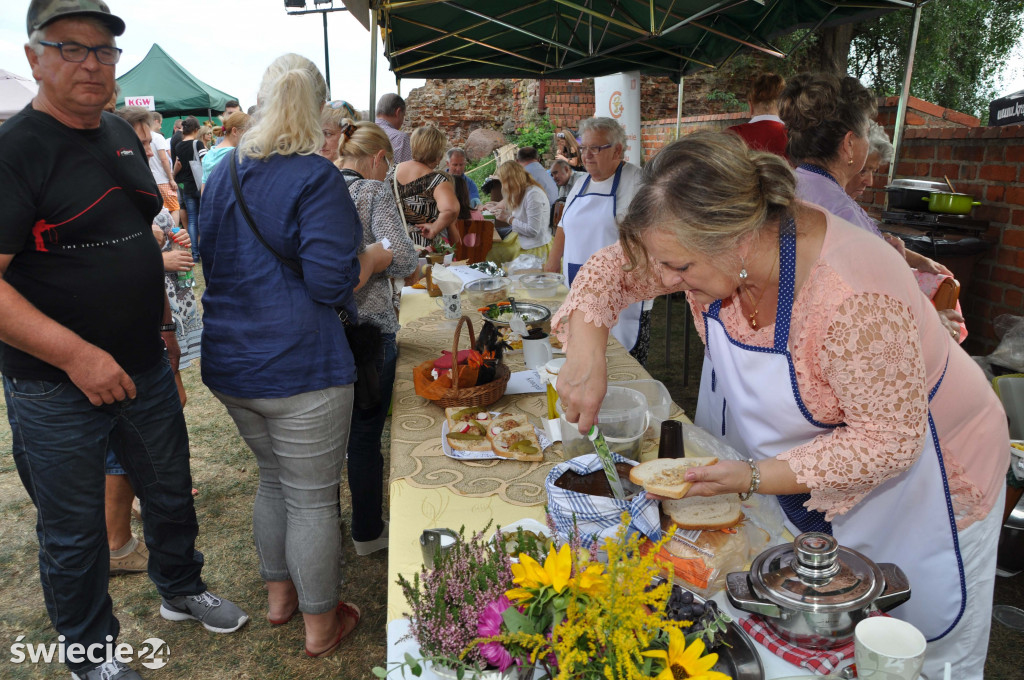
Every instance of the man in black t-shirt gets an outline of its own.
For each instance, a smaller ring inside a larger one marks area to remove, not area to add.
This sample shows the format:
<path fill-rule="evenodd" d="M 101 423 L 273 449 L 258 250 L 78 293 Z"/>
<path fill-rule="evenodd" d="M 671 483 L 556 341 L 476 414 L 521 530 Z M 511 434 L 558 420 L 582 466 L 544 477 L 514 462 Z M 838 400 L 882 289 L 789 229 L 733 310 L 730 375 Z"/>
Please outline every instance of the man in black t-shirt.
<path fill-rule="evenodd" d="M 235 631 L 249 619 L 236 605 L 209 594 L 201 577 L 202 561 L 193 548 L 198 530 L 192 498 L 187 431 L 165 345 L 178 354 L 164 289 L 162 260 L 150 226 L 162 203 L 137 134 L 123 121 L 102 111 L 114 88 L 114 66 L 121 55 L 113 40 L 125 27 L 99 0 L 32 0 L 28 13 L 29 42 L 25 51 L 40 89 L 30 105 L 0 127 L 0 348 L 0 366 L 13 436 L 13 456 L 20 476 L 37 509 L 41 581 L 51 621 L 64 641 L 73 678 L 133 680 L 139 675 L 106 653 L 115 647 L 119 629 L 107 591 L 109 559 L 104 520 L 104 462 L 108 445 L 112 447 L 141 499 L 145 534 L 150 552 L 149 573 L 162 597 L 161 616 L 171 620 L 198 619 L 212 632 Z M 80 644 L 87 654 L 71 653 Z"/>

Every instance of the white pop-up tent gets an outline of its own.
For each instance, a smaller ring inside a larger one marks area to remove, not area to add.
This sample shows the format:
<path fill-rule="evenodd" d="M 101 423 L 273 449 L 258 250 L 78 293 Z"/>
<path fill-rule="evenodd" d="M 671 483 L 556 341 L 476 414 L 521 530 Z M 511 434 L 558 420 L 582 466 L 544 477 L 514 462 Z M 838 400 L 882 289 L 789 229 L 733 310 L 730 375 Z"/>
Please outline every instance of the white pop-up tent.
<path fill-rule="evenodd" d="M 0 121 L 10 118 L 26 106 L 36 94 L 38 89 L 34 80 L 0 69 Z"/>

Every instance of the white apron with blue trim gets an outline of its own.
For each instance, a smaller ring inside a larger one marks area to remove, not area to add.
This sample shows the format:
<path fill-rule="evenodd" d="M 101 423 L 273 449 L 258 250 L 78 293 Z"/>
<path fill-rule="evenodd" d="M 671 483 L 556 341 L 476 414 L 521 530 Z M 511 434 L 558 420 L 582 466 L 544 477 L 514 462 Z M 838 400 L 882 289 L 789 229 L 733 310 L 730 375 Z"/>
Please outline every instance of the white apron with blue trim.
<path fill-rule="evenodd" d="M 953 511 L 936 431 L 929 411 L 929 432 L 919 459 L 906 471 L 876 488 L 846 513 L 827 523 L 822 512 L 808 510 L 802 506 L 810 494 L 797 494 L 777 497 L 788 518 L 787 526 L 795 535 L 807 531 L 825 531 L 834 535 L 841 545 L 861 552 L 875 562 L 895 562 L 908 576 L 912 591 L 911 599 L 889 613 L 918 627 L 930 642 L 945 636 L 960 621 L 966 602 L 966 591 Z M 780 238 L 780 289 L 773 348 L 745 345 L 730 337 L 719 317 L 721 301 L 716 301 L 703 316 L 706 326 L 706 350 L 695 423 L 729 442 L 740 453 L 761 461 L 829 433 L 835 426 L 815 422 L 800 397 L 788 344 L 795 274 L 795 237 L 790 232 Z M 930 401 L 942 383 L 941 379 L 928 395 Z"/>
<path fill-rule="evenodd" d="M 571 286 L 579 270 L 589 257 L 601 249 L 617 242 L 619 238 L 616 216 L 617 204 L 616 195 L 624 164 L 620 163 L 616 170 L 610 194 L 586 193 L 592 177 L 587 176 L 579 192 L 564 209 L 560 223 L 564 231 L 563 270 L 567 287 Z M 642 302 L 632 304 L 621 311 L 617 325 L 611 329 L 611 334 L 629 351 L 633 349 L 639 337 L 641 312 L 645 309 L 651 309 L 649 304 Z"/>

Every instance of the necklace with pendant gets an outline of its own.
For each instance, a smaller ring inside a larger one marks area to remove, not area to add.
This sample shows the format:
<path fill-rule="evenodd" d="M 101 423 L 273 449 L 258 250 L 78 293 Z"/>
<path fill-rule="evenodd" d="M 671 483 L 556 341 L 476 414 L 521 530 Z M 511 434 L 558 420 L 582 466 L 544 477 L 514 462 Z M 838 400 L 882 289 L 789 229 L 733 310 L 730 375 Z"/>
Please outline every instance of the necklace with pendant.
<path fill-rule="evenodd" d="M 748 317 L 751 328 L 756 330 L 759 326 L 757 321 L 758 309 L 759 304 L 769 286 L 769 283 L 775 271 L 775 268 L 778 263 L 778 252 L 776 249 L 776 256 L 771 269 L 760 294 L 755 300 L 747 285 L 744 283 L 743 288 L 747 295 L 752 305 L 752 310 Z"/>

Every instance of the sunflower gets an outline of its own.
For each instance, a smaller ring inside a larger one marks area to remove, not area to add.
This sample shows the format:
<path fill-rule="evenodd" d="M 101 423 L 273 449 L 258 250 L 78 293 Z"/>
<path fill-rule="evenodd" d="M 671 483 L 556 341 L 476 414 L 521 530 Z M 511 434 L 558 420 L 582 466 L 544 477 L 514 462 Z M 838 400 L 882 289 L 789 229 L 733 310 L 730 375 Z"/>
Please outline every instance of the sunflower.
<path fill-rule="evenodd" d="M 718 661 L 718 653 L 704 655 L 705 645 L 702 640 L 696 639 L 687 647 L 684 634 L 676 629 L 670 627 L 668 650 L 652 650 L 643 652 L 644 656 L 662 660 L 665 664 L 663 669 L 651 680 L 731 680 L 728 675 L 710 670 Z"/>

